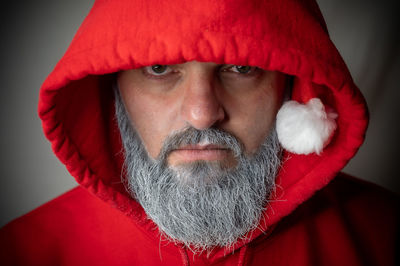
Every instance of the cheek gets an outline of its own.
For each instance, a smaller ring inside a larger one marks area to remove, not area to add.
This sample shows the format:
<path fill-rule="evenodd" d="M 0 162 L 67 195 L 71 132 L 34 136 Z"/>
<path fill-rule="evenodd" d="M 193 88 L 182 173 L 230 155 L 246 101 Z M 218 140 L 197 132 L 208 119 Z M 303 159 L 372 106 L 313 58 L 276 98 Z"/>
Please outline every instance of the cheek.
<path fill-rule="evenodd" d="M 157 151 L 161 145 L 161 137 L 163 134 L 162 130 L 159 124 L 153 124 L 157 119 L 154 111 L 145 109 L 139 107 L 134 109 L 129 112 L 133 124 L 136 130 L 141 138 L 146 149 L 150 156 L 154 158 L 158 155 Z"/>
<path fill-rule="evenodd" d="M 255 93 L 242 98 L 240 102 L 240 107 L 235 109 L 237 119 L 232 119 L 234 129 L 232 129 L 236 135 L 243 143 L 248 154 L 251 154 L 257 151 L 260 146 L 268 135 L 275 122 L 276 114 L 280 106 L 282 100 L 279 91 L 271 87 L 269 88 L 262 88 Z M 233 113 L 232 117 L 234 117 Z"/>
<path fill-rule="evenodd" d="M 134 90 L 131 90 L 123 96 L 124 101 L 129 115 L 134 127 L 140 136 L 147 151 L 152 158 L 156 158 L 163 144 L 163 140 L 167 137 L 171 129 L 171 119 L 176 116 L 173 107 L 166 101 L 156 100 L 149 96 L 138 93 Z M 122 90 L 120 94 L 123 94 Z"/>

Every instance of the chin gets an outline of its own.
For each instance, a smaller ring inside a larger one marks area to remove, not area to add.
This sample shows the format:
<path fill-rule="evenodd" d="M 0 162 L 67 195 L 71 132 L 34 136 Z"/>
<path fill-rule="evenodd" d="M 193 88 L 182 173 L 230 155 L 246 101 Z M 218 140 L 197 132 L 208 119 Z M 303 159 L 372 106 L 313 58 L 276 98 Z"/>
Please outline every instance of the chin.
<path fill-rule="evenodd" d="M 181 162 L 169 167 L 175 174 L 176 179 L 182 184 L 191 185 L 199 185 L 214 184 L 221 180 L 226 174 L 228 172 L 234 168 L 227 163 L 229 162 L 218 160 L 209 161 L 203 160 L 195 160 L 197 161 L 185 162 Z"/>

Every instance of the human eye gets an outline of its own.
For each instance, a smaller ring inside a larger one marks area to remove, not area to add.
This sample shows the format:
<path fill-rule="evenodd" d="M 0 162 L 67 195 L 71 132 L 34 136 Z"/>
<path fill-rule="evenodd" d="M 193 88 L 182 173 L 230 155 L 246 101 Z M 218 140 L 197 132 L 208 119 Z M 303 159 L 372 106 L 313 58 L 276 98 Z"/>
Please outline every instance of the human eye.
<path fill-rule="evenodd" d="M 240 74 L 248 75 L 257 72 L 258 68 L 256 67 L 249 66 L 235 65 L 224 65 L 223 67 L 222 65 L 221 71 L 224 72 Z"/>
<path fill-rule="evenodd" d="M 153 66 L 148 66 L 143 68 L 144 75 L 145 74 L 149 76 L 158 77 L 159 77 L 167 75 L 171 73 L 172 72 L 172 68 L 170 66 L 166 65 L 151 65 Z"/>

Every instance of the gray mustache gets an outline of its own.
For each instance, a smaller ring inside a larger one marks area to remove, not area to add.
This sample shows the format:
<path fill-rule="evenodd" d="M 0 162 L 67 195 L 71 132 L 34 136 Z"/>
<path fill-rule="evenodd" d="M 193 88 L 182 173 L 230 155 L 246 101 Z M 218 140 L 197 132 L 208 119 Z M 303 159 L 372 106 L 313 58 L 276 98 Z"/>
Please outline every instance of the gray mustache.
<path fill-rule="evenodd" d="M 199 144 L 203 142 L 207 142 L 209 144 L 221 146 L 223 148 L 231 150 L 235 157 L 243 156 L 244 147 L 242 143 L 234 136 L 227 132 L 217 128 L 210 128 L 203 130 L 199 130 L 193 127 L 189 126 L 181 130 L 174 133 L 166 138 L 164 142 L 163 146 L 157 159 L 160 161 L 165 161 L 169 153 L 184 146 L 189 145 L 194 145 Z"/>

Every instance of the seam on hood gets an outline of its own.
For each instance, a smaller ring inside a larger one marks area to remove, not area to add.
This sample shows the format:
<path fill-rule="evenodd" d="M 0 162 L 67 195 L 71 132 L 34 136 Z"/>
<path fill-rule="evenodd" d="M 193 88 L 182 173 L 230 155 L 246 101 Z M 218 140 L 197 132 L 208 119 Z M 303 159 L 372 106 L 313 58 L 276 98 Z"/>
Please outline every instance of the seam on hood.
<path fill-rule="evenodd" d="M 189 260 L 188 255 L 186 251 L 185 247 L 178 247 L 178 249 L 180 253 L 182 261 L 182 265 L 185 266 L 189 266 Z"/>
<path fill-rule="evenodd" d="M 245 260 L 246 254 L 248 247 L 247 243 L 246 245 L 242 246 L 240 250 L 238 262 L 238 266 L 242 266 L 245 265 Z"/>

